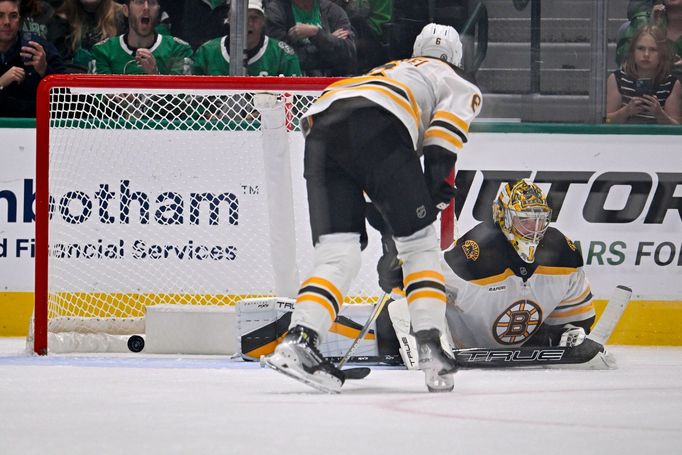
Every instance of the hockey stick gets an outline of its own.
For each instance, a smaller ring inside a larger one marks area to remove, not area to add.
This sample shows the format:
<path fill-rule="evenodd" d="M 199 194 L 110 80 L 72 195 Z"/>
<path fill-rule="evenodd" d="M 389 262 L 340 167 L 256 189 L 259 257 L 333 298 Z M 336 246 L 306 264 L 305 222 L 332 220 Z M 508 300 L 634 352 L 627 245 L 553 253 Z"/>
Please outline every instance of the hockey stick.
<path fill-rule="evenodd" d="M 391 299 L 389 293 L 384 293 L 382 297 L 379 301 L 365 324 L 362 328 L 359 334 L 355 339 L 345 354 L 337 364 L 337 368 L 340 369 L 345 365 L 360 342 L 366 335 L 369 332 L 371 325 L 376 319 L 386 304 Z M 358 367 L 356 368 L 349 368 L 345 370 L 342 370 L 346 376 L 346 379 L 361 379 L 367 376 L 371 372 L 370 368 L 364 367 Z"/>
<path fill-rule="evenodd" d="M 587 364 L 597 357 L 600 353 L 605 353 L 604 346 L 587 337 L 582 344 L 574 347 L 532 347 L 498 348 L 485 349 L 481 348 L 455 349 L 453 352 L 460 367 L 465 369 L 474 368 L 499 368 L 568 365 L 574 365 Z M 603 368 L 608 365 L 604 362 Z"/>
<path fill-rule="evenodd" d="M 587 337 L 601 344 L 606 344 L 616 325 L 620 319 L 631 297 L 632 291 L 629 287 L 622 285 L 618 285 L 614 291 L 605 308 L 603 313 L 594 328 Z"/>
<path fill-rule="evenodd" d="M 575 347 L 537 347 L 483 348 L 453 349 L 453 353 L 462 368 L 496 368 L 542 366 L 566 366 L 573 365 L 582 368 L 608 368 L 613 366 L 613 358 L 606 353 L 603 347 L 620 319 L 631 297 L 631 289 L 620 284 L 615 290 L 598 322 L 583 344 Z M 414 355 L 416 345 L 410 332 L 409 315 L 406 308 L 400 306 L 401 301 L 389 304 L 389 314 L 400 343 L 400 353 L 408 369 L 416 369 L 416 359 Z"/>
<path fill-rule="evenodd" d="M 594 328 L 582 344 L 574 347 L 534 347 L 492 348 L 488 349 L 480 348 L 454 349 L 453 353 L 462 369 L 480 368 L 549 367 L 559 366 L 565 368 L 572 366 L 583 368 L 601 369 L 612 368 L 614 364 L 613 359 L 607 355 L 604 345 L 612 333 L 621 317 L 631 297 L 632 290 L 625 285 L 618 285 L 614 291 L 597 323 Z M 344 371 L 350 371 L 352 375 L 359 375 L 348 379 L 362 379 L 370 372 L 369 368 L 352 368 Z M 376 361 L 374 357 L 369 358 L 358 357 L 358 361 Z M 353 346 L 347 355 L 352 352 Z"/>

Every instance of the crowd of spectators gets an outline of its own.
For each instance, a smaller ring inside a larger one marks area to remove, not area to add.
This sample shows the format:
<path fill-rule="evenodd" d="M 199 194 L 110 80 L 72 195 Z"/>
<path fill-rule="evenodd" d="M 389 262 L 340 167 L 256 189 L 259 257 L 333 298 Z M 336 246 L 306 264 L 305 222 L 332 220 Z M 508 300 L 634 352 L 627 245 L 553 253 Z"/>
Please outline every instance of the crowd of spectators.
<path fill-rule="evenodd" d="M 136 74 L 193 74 L 226 75 L 230 74 L 229 37 L 230 0 L 0 0 L 0 72 L 0 116 L 35 117 L 35 94 L 40 78 L 53 73 Z M 248 0 L 246 66 L 248 75 L 323 76 L 348 76 L 383 62 L 380 41 L 381 23 L 390 19 L 392 0 Z M 353 15 L 354 24 L 361 30 L 361 48 L 359 65 L 355 31 L 347 11 Z"/>
<path fill-rule="evenodd" d="M 0 116 L 35 116 L 35 88 L 41 78 L 52 73 L 229 75 L 230 71 L 229 38 L 230 0 L 0 0 Z M 388 46 L 390 22 L 420 2 L 395 0 L 248 0 L 248 11 L 245 64 L 248 75 L 325 76 L 344 76 L 362 74 L 392 58 L 409 56 L 395 54 L 401 43 L 393 43 L 393 51 Z M 627 13 L 629 22 L 622 27 L 618 37 L 616 60 L 619 69 L 610 76 L 607 83 L 607 122 L 637 122 L 678 123 L 680 119 L 678 85 L 674 82 L 682 77 L 682 0 L 630 0 Z M 636 40 L 654 40 L 657 65 L 653 94 L 632 91 L 640 79 L 651 79 L 641 67 L 644 57 L 633 48 Z M 659 106 L 652 106 L 654 97 Z M 640 33 L 647 26 L 648 33 Z M 656 41 L 662 33 L 663 41 Z M 406 37 L 410 44 L 414 37 Z"/>

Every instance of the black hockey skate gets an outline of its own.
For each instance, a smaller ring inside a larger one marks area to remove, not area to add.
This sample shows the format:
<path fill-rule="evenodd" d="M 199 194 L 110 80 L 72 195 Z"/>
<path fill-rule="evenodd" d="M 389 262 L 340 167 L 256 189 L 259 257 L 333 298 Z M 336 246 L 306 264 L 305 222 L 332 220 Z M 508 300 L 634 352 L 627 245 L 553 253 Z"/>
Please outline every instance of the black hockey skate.
<path fill-rule="evenodd" d="M 345 379 L 345 374 L 325 358 L 317 348 L 317 332 L 302 326 L 294 326 L 278 345 L 273 353 L 263 358 L 264 364 L 286 375 L 304 383 L 318 390 L 329 393 L 339 393 Z"/>
<path fill-rule="evenodd" d="M 454 386 L 454 380 L 453 373 L 457 371 L 458 367 L 456 360 L 451 356 L 446 353 L 441 344 L 439 331 L 436 329 L 430 329 L 417 332 L 415 334 L 418 350 L 418 363 L 419 369 L 424 371 L 425 375 L 425 382 L 429 392 L 449 392 L 453 390 Z"/>

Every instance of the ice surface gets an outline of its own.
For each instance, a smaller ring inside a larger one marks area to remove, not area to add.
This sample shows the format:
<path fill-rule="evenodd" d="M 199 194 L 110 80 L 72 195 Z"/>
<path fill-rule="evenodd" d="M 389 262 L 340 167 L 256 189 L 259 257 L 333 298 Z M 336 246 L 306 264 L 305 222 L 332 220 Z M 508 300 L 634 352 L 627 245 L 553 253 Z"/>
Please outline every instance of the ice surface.
<path fill-rule="evenodd" d="M 341 395 L 325 395 L 266 368 L 225 357 L 184 357 L 139 354 L 113 355 L 57 355 L 40 358 L 23 355 L 23 340 L 0 338 L 0 454 L 291 454 L 398 455 L 473 454 L 677 454 L 682 453 L 682 348 L 611 347 L 619 362 L 619 369 L 610 371 L 545 370 L 471 370 L 457 372 L 454 393 L 429 394 L 424 386 L 422 373 L 378 367 L 364 380 L 347 382 Z"/>

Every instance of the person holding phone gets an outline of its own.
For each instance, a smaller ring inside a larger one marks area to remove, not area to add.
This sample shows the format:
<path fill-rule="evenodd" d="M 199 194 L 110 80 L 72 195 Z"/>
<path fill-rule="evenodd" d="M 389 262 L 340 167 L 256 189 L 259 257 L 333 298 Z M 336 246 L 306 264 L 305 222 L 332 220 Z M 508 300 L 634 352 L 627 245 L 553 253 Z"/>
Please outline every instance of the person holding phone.
<path fill-rule="evenodd" d="M 64 65 L 61 57 L 54 46 L 38 36 L 31 33 L 20 34 L 21 25 L 20 4 L 19 0 L 0 0 L 0 117 L 34 117 L 36 108 L 36 90 L 41 79 L 48 74 L 64 72 Z"/>
<path fill-rule="evenodd" d="M 639 29 L 633 38 L 631 46 L 621 68 L 613 72 L 607 80 L 606 123 L 645 123 L 678 124 L 682 121 L 682 89 L 679 81 L 671 74 L 672 63 L 672 51 L 663 31 L 656 26 L 648 25 Z"/>

